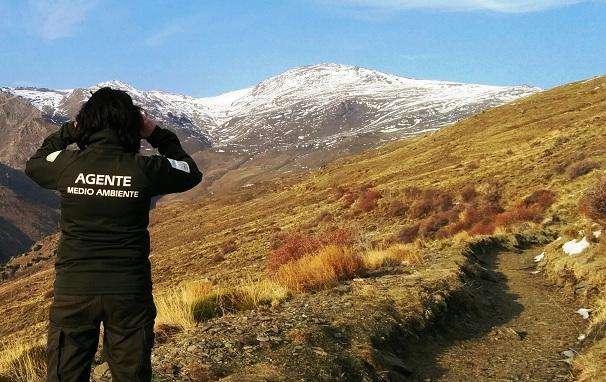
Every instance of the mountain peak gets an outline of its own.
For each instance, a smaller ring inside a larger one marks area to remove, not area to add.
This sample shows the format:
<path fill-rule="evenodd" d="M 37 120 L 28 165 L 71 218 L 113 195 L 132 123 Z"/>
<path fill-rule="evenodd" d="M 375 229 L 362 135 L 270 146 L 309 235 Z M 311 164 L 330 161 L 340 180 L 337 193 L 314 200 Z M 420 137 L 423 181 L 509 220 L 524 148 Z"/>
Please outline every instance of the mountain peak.
<path fill-rule="evenodd" d="M 107 81 L 101 82 L 95 85 L 94 88 L 110 87 L 111 88 L 130 91 L 135 89 L 134 87 L 127 83 L 123 81 L 117 80 L 111 80 Z"/>
<path fill-rule="evenodd" d="M 298 67 L 286 71 L 262 82 L 254 88 L 253 93 L 257 95 L 273 93 L 290 92 L 295 89 L 304 88 L 311 90 L 330 89 L 332 90 L 341 89 L 351 86 L 357 87 L 361 85 L 369 86 L 371 88 L 375 86 L 382 87 L 388 87 L 402 85 L 411 85 L 418 82 L 426 82 L 405 77 L 401 77 L 362 67 L 333 63 L 321 63 L 317 64 Z"/>

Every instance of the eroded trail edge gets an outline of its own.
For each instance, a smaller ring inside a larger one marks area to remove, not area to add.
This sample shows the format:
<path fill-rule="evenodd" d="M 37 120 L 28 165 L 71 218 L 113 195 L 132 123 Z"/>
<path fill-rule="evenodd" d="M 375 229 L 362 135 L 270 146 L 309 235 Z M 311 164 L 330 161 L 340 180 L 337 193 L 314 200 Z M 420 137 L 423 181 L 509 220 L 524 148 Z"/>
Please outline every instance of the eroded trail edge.
<path fill-rule="evenodd" d="M 489 251 L 485 254 L 475 255 L 482 270 L 471 282 L 465 296 L 461 298 L 461 306 L 457 307 L 457 297 L 449 305 L 449 313 L 443 317 L 442 322 L 424 331 L 414 342 L 407 341 L 402 353 L 404 362 L 410 367 L 412 380 L 427 381 L 568 381 L 573 379 L 562 351 L 575 349 L 578 335 L 583 332 L 584 322 L 575 312 L 578 307 L 571 292 L 553 285 L 541 274 L 533 273 L 534 267 L 533 257 L 539 253 L 541 249 L 530 249 L 522 251 Z"/>

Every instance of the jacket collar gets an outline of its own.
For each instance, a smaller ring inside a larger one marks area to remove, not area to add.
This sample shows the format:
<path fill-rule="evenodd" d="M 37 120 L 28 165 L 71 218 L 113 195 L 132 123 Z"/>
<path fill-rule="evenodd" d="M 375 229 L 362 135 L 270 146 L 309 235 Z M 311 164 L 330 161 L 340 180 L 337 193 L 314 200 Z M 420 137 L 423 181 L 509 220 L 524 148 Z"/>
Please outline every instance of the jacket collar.
<path fill-rule="evenodd" d="M 116 131 L 108 128 L 105 128 L 92 134 L 89 138 L 87 147 L 93 149 L 101 150 L 124 151 L 124 149 L 121 143 Z"/>

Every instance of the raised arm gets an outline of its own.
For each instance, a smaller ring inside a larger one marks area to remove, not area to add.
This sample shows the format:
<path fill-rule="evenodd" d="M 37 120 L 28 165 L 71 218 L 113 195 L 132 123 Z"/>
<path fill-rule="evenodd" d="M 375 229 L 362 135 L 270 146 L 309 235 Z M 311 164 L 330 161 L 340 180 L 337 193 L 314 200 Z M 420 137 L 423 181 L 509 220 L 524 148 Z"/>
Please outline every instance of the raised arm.
<path fill-rule="evenodd" d="M 151 189 L 152 195 L 166 194 L 186 191 L 192 188 L 201 182 L 203 176 L 193 159 L 182 148 L 177 136 L 170 130 L 155 126 L 152 133 L 146 138 L 153 148 L 157 148 L 161 155 L 155 155 L 148 157 L 143 157 L 145 161 L 145 171 L 152 184 Z"/>
<path fill-rule="evenodd" d="M 69 162 L 69 156 L 65 154 L 65 148 L 71 144 L 77 142 L 79 133 L 74 126 L 74 122 L 70 121 L 62 124 L 58 130 L 45 138 L 41 146 L 26 163 L 25 173 L 32 179 L 42 187 L 50 189 L 56 189 L 58 180 L 61 174 Z"/>

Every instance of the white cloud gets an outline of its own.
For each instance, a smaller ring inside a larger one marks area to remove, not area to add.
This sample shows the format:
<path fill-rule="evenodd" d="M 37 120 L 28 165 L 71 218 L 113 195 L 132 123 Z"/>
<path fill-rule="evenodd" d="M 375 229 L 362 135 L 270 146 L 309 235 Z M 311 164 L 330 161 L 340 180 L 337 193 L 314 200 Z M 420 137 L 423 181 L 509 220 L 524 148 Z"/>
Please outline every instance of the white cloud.
<path fill-rule="evenodd" d="M 533 12 L 562 7 L 575 4 L 587 2 L 600 2 L 603 0 L 321 0 L 327 4 L 349 7 L 360 7 L 384 10 L 396 10 L 429 9 L 448 11 L 490 11 L 508 13 L 518 13 Z"/>
<path fill-rule="evenodd" d="M 144 41 L 146 45 L 152 46 L 156 46 L 161 44 L 168 40 L 173 36 L 181 33 L 185 30 L 182 24 L 178 23 L 169 23 L 160 28 L 157 32 L 147 37 Z"/>
<path fill-rule="evenodd" d="M 97 3 L 93 0 L 29 0 L 27 4 L 27 9 L 23 19 L 27 27 L 35 33 L 48 40 L 53 40 L 66 37 L 72 34 L 75 28 L 86 20 L 90 12 Z"/>
<path fill-rule="evenodd" d="M 197 25 L 202 21 L 201 16 L 197 14 L 193 14 L 188 16 L 175 19 L 169 21 L 162 26 L 158 28 L 156 32 L 148 36 L 143 42 L 149 46 L 157 46 L 169 41 L 176 36 L 189 33 L 195 30 Z"/>

